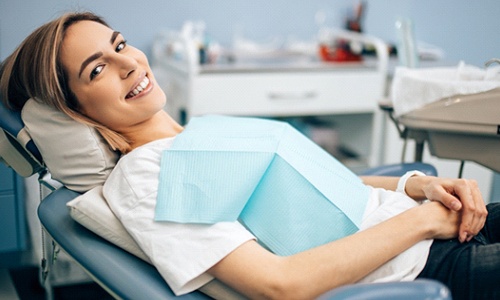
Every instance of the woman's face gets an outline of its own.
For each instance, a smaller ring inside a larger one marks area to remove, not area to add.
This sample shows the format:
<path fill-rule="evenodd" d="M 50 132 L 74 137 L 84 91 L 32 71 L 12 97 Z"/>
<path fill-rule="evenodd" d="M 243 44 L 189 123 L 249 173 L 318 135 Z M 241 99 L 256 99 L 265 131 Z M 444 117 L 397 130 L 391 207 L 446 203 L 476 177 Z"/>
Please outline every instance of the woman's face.
<path fill-rule="evenodd" d="M 81 113 L 113 130 L 123 133 L 133 126 L 146 121 L 163 108 L 166 102 L 166 96 L 155 80 L 145 55 L 137 49 L 127 44 L 121 34 L 99 23 L 91 21 L 80 21 L 70 26 L 67 30 L 62 46 L 60 57 L 62 64 L 66 71 L 70 88 L 77 98 L 81 108 Z"/>

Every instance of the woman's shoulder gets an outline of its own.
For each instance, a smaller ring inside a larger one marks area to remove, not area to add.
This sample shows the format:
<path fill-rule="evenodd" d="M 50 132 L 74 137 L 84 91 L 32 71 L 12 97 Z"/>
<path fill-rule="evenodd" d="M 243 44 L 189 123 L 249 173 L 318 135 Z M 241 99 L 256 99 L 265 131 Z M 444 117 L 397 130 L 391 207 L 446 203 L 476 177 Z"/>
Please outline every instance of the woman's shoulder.
<path fill-rule="evenodd" d="M 135 175 L 139 171 L 148 171 L 154 172 L 159 171 L 160 162 L 163 151 L 169 149 L 174 139 L 175 138 L 166 138 L 164 139 L 159 139 L 141 146 L 124 155 L 119 159 L 115 169 L 119 169 L 125 176 L 126 174 Z"/>
<path fill-rule="evenodd" d="M 129 153 L 121 157 L 107 179 L 104 187 L 107 199 L 122 199 L 119 201 L 130 205 L 139 199 L 142 199 L 148 195 L 152 194 L 156 190 L 160 168 L 160 162 L 163 151 L 170 147 L 172 141 L 167 139 L 162 139 L 144 145 L 135 149 Z"/>

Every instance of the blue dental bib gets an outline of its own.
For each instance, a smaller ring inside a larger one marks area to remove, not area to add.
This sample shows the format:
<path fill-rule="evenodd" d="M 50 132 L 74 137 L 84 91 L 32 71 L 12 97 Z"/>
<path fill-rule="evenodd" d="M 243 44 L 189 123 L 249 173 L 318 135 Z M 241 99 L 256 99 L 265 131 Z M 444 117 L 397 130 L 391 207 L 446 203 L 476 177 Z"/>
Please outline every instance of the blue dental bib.
<path fill-rule="evenodd" d="M 256 236 L 261 244 L 278 255 L 290 255 L 353 234 L 358 230 L 369 196 L 369 190 L 357 176 L 321 148 L 286 123 L 262 119 L 218 116 L 194 117 L 182 133 L 176 137 L 171 148 L 163 152 L 162 157 L 155 217 L 156 221 L 212 224 L 218 222 L 230 222 L 238 220 Z"/>

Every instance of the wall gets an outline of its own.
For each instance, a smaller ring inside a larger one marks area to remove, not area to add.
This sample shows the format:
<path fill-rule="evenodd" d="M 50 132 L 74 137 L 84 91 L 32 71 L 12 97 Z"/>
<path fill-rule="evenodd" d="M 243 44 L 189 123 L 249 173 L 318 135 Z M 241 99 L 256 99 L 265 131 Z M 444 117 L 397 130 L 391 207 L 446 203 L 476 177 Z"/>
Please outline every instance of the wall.
<path fill-rule="evenodd" d="M 385 39 L 395 39 L 395 33 L 393 29 L 394 20 L 399 16 L 412 18 L 416 26 L 415 31 L 417 40 L 421 40 L 441 47 L 445 50 L 448 60 L 453 61 L 463 60 L 468 63 L 480 66 L 487 60 L 494 57 L 500 57 L 500 18 L 498 18 L 500 7 L 498 1 L 492 0 L 469 1 L 463 0 L 441 0 L 437 1 L 427 0 L 414 1 L 408 0 L 404 1 L 392 0 L 377 0 L 368 2 L 371 8 L 367 20 L 367 29 Z M 384 15 L 391 20 L 384 20 Z"/>
<path fill-rule="evenodd" d="M 66 11 L 88 9 L 104 16 L 113 27 L 123 32 L 130 43 L 149 54 L 151 42 L 158 31 L 163 28 L 179 28 L 185 20 L 204 20 L 211 35 L 217 40 L 226 45 L 230 45 L 232 36 L 237 32 L 255 40 L 267 40 L 277 37 L 284 39 L 291 37 L 310 40 L 318 30 L 314 15 L 318 10 L 327 12 L 327 25 L 340 25 L 344 16 L 350 11 L 355 2 L 354 0 L 338 0 L 334 1 L 318 0 L 301 1 L 297 0 L 255 0 L 251 1 L 237 0 L 214 0 L 210 1 L 188 0 L 151 0 L 140 3 L 132 0 L 109 1 L 91 0 L 84 1 L 74 0 L 1 0 L 0 5 L 0 59 L 4 58 L 20 43 L 23 38 L 39 25 Z M 399 17 L 411 17 L 416 25 L 415 31 L 417 39 L 439 46 L 445 50 L 447 60 L 456 61 L 462 59 L 471 64 L 480 65 L 487 59 L 500 56 L 500 6 L 496 0 L 469 1 L 465 0 L 412 0 L 367 0 L 368 8 L 364 24 L 367 33 L 378 36 L 390 42 L 396 40 L 394 22 Z"/>

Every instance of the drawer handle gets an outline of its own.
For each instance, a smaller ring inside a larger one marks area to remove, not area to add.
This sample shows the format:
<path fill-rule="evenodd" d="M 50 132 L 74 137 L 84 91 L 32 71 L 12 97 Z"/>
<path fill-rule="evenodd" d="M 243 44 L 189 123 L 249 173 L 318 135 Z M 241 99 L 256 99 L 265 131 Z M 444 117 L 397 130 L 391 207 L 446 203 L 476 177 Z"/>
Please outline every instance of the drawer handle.
<path fill-rule="evenodd" d="M 317 93 L 314 91 L 294 92 L 289 91 L 287 92 L 269 92 L 268 97 L 273 100 L 297 100 L 308 99 L 312 99 L 317 97 Z"/>

